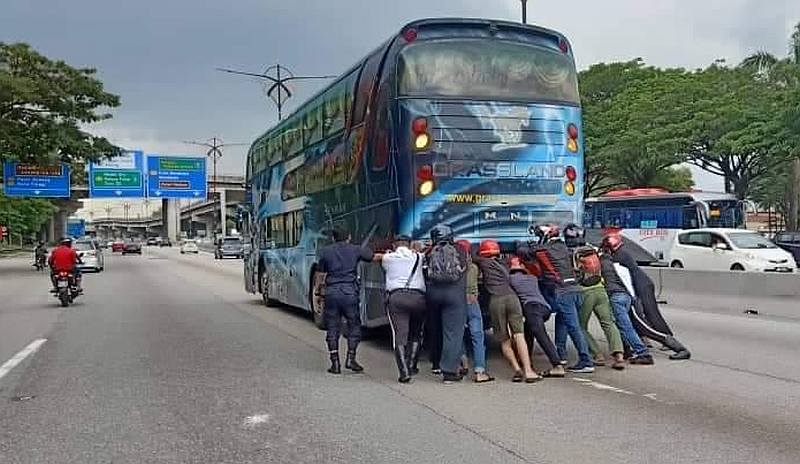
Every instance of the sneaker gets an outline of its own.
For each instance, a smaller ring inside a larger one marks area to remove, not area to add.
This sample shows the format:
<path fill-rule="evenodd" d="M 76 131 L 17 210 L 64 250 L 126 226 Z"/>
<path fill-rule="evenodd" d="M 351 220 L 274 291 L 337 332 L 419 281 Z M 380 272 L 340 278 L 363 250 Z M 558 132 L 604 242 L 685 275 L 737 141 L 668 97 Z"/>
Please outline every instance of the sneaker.
<path fill-rule="evenodd" d="M 462 380 L 462 376 L 458 374 L 448 373 L 444 372 L 442 376 L 443 377 L 443 381 L 445 384 L 449 384 L 457 382 L 459 382 Z"/>
<path fill-rule="evenodd" d="M 634 356 L 628 359 L 628 363 L 635 365 L 653 365 L 654 361 L 651 355 L 645 355 L 641 356 Z"/>
<path fill-rule="evenodd" d="M 566 369 L 570 372 L 575 373 L 593 373 L 595 370 L 594 366 L 591 365 L 581 364 L 580 363 L 575 365 L 568 368 Z"/>

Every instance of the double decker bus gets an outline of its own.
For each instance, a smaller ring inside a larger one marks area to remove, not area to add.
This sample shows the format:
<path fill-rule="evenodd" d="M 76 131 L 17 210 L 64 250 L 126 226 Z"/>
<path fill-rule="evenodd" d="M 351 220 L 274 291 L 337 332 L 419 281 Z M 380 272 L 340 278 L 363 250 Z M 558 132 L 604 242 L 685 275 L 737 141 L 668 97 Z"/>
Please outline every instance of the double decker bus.
<path fill-rule="evenodd" d="M 731 194 L 695 191 L 691 192 L 672 192 L 657 188 L 645 188 L 613 191 L 599 197 L 585 200 L 584 227 L 596 229 L 620 229 L 623 235 L 648 251 L 660 260 L 665 260 L 678 231 L 690 229 L 707 228 L 745 228 L 745 212 L 744 203 Z"/>
<path fill-rule="evenodd" d="M 320 301 L 312 296 L 312 282 L 320 249 L 329 243 L 326 231 L 337 225 L 351 232 L 355 243 L 368 243 L 379 250 L 388 246 L 394 236 L 401 234 L 424 241 L 435 224 L 447 223 L 459 237 L 475 242 L 488 238 L 498 239 L 505 248 L 528 237 L 528 228 L 535 223 L 580 221 L 583 203 L 583 140 L 576 70 L 570 44 L 563 35 L 543 28 L 502 21 L 474 19 L 428 19 L 410 23 L 252 144 L 247 161 L 247 201 L 243 234 L 249 237 L 250 251 L 245 261 L 245 284 L 248 291 L 261 293 L 266 303 L 273 300 L 310 311 L 319 325 L 322 321 Z M 366 264 L 360 269 L 362 320 L 367 327 L 386 323 L 383 301 L 383 273 L 378 265 Z"/>

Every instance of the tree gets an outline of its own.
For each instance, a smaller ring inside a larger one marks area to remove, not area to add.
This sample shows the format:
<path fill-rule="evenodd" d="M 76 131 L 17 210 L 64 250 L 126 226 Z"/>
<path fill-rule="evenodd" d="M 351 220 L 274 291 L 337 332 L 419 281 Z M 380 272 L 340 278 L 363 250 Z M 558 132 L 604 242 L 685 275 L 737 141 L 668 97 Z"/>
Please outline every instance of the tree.
<path fill-rule="evenodd" d="M 74 68 L 62 61 L 53 61 L 38 53 L 26 44 L 8 44 L 0 42 L 0 159 L 16 159 L 27 162 L 43 164 L 61 161 L 70 163 L 117 154 L 119 149 L 104 138 L 94 136 L 83 130 L 82 126 L 111 118 L 110 114 L 100 110 L 119 106 L 119 97 L 105 91 L 101 82 L 94 77 L 96 70 L 86 68 Z"/>
<path fill-rule="evenodd" d="M 42 199 L 32 199 L 10 198 L 0 194 L 0 224 L 8 227 L 11 236 L 24 237 L 29 237 L 37 233 L 43 224 L 47 222 L 56 209 L 49 201 Z"/>

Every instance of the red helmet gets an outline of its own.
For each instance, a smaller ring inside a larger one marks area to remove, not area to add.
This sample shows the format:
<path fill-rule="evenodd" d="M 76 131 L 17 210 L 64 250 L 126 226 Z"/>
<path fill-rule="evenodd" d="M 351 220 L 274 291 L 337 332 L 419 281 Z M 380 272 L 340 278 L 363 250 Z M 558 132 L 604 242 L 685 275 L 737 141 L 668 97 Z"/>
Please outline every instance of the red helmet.
<path fill-rule="evenodd" d="M 494 240 L 485 240 L 480 243 L 479 250 L 479 255 L 483 257 L 494 257 L 500 255 L 500 246 L 498 242 Z"/>
<path fill-rule="evenodd" d="M 603 248 L 609 251 L 614 252 L 621 248 L 623 244 L 623 239 L 621 235 L 617 233 L 613 233 L 607 235 L 603 237 L 602 244 Z"/>
<path fill-rule="evenodd" d="M 528 272 L 527 271 L 527 269 L 520 258 L 517 256 L 513 256 L 513 255 L 509 257 L 508 262 L 509 270 L 513 271 L 516 270 L 520 270 Z"/>
<path fill-rule="evenodd" d="M 455 241 L 455 245 L 456 245 L 464 252 L 468 254 L 472 253 L 471 252 L 471 244 L 470 240 L 463 239 Z"/>

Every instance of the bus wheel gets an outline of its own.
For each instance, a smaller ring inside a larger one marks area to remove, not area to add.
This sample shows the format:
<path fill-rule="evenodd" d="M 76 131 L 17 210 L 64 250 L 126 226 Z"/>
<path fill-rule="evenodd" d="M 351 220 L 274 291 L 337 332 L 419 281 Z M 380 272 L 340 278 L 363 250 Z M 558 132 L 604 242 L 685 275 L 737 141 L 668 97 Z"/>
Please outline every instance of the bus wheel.
<path fill-rule="evenodd" d="M 259 276 L 260 281 L 259 282 L 259 289 L 262 295 L 262 300 L 265 306 L 271 306 L 272 301 L 269 297 L 268 283 L 267 274 L 266 272 L 261 272 Z"/>
<path fill-rule="evenodd" d="M 670 266 L 672 268 L 681 269 L 684 267 L 682 263 L 679 261 L 676 260 L 672 262 Z"/>
<path fill-rule="evenodd" d="M 736 263 L 731 266 L 731 271 L 743 271 L 746 269 L 741 264 L 737 263 Z"/>
<path fill-rule="evenodd" d="M 313 284 L 310 290 L 309 301 L 311 309 L 313 321 L 316 326 L 321 330 L 326 330 L 323 313 L 324 311 L 324 297 L 320 295 L 315 295 L 314 293 Z"/>

